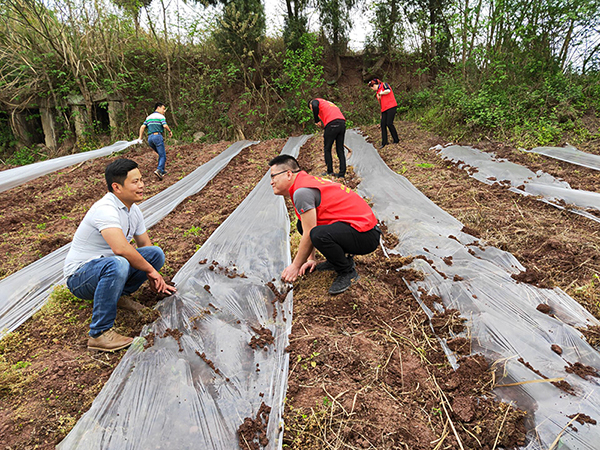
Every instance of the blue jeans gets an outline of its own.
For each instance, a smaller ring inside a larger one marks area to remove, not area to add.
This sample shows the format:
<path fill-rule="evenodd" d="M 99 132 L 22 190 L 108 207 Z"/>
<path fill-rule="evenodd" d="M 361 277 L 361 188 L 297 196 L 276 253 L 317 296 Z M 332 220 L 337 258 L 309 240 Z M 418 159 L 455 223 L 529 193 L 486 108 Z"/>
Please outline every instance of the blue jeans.
<path fill-rule="evenodd" d="M 164 144 L 164 140 L 162 134 L 152 134 L 148 136 L 148 143 L 153 150 L 159 155 L 157 171 L 162 174 L 165 172 L 166 158 L 166 153 Z"/>
<path fill-rule="evenodd" d="M 67 287 L 77 297 L 82 299 L 93 300 L 93 309 L 89 335 L 96 338 L 103 332 L 113 327 L 117 311 L 117 302 L 122 295 L 128 295 L 137 291 L 147 278 L 146 272 L 133 268 L 126 258 L 119 256 L 97 258 L 85 264 L 67 279 Z M 157 270 L 163 267 L 165 256 L 161 248 L 154 246 L 140 247 L 136 250 Z"/>

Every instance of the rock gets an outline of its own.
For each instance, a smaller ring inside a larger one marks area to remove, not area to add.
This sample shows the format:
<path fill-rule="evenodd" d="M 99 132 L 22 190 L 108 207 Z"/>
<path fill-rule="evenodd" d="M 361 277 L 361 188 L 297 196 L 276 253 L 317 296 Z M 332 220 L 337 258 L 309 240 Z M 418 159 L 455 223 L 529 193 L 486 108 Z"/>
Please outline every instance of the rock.
<path fill-rule="evenodd" d="M 200 141 L 205 135 L 205 133 L 201 131 L 200 131 L 193 133 L 193 141 L 196 142 Z"/>

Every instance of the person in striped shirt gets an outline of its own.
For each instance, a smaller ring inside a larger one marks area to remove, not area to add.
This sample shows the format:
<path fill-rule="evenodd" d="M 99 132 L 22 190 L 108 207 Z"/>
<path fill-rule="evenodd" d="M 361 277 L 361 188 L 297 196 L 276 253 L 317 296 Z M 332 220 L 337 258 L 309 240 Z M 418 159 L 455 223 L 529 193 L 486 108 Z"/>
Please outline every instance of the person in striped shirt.
<path fill-rule="evenodd" d="M 163 103 L 159 102 L 155 104 L 155 111 L 146 118 L 139 131 L 139 140 L 142 141 L 144 131 L 147 127 L 148 133 L 148 144 L 158 155 L 158 167 L 154 173 L 160 181 L 168 173 L 165 169 L 166 163 L 166 154 L 163 136 L 165 128 L 169 133 L 169 137 L 173 137 L 173 133 L 167 123 L 164 115 L 167 108 Z"/>

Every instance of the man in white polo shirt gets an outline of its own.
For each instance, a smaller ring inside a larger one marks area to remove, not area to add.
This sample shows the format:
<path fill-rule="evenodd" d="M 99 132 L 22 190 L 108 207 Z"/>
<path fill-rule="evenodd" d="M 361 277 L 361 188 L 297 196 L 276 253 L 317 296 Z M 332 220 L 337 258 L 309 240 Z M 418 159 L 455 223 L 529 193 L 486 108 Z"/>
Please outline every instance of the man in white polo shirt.
<path fill-rule="evenodd" d="M 144 184 L 136 162 L 122 158 L 113 162 L 106 167 L 105 176 L 109 192 L 90 208 L 76 231 L 68 254 L 65 260 L 64 272 L 69 290 L 77 297 L 94 301 L 87 348 L 102 351 L 114 351 L 127 347 L 134 339 L 116 333 L 112 328 L 116 317 L 117 307 L 137 311 L 143 309 L 142 305 L 124 296 L 135 293 L 147 278 L 152 290 L 159 293 L 172 294 L 177 290 L 166 283 L 158 271 L 164 265 L 165 255 L 159 247 L 153 246 L 148 236 L 141 211 L 135 203 L 142 200 Z M 129 244 L 133 238 L 138 248 Z"/>

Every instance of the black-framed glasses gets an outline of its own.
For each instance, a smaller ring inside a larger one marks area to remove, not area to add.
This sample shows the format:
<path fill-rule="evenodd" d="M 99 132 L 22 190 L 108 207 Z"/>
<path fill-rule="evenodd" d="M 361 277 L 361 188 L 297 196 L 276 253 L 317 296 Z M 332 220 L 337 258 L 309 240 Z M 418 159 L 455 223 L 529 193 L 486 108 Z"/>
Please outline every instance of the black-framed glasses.
<path fill-rule="evenodd" d="M 281 171 L 274 174 L 272 174 L 270 175 L 271 179 L 274 179 L 275 177 L 288 171 L 292 169 L 287 169 L 282 171 Z"/>
<path fill-rule="evenodd" d="M 288 171 L 291 171 L 292 173 L 296 173 L 300 172 L 300 168 L 299 170 L 295 170 L 287 169 L 280 172 L 273 174 L 270 175 L 271 179 L 274 179 L 275 177 Z"/>

